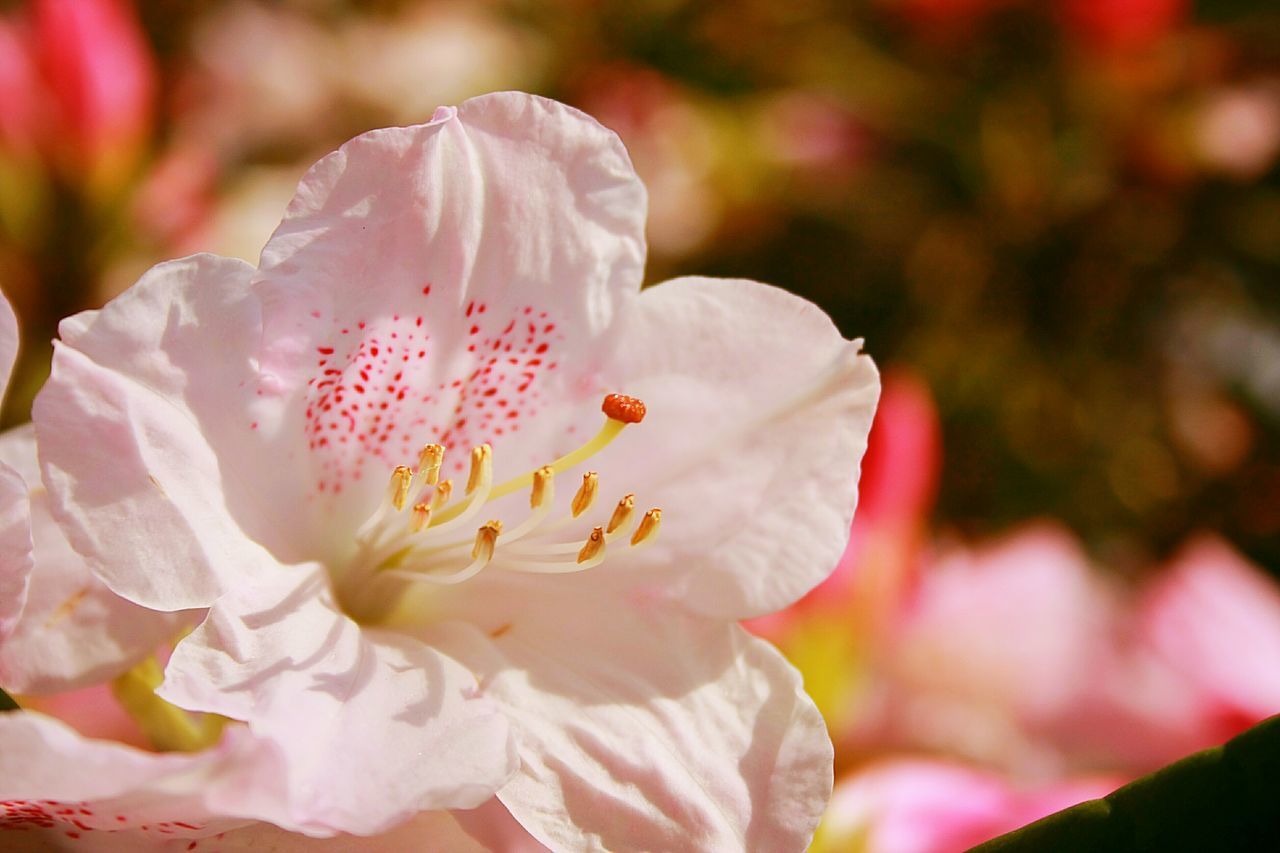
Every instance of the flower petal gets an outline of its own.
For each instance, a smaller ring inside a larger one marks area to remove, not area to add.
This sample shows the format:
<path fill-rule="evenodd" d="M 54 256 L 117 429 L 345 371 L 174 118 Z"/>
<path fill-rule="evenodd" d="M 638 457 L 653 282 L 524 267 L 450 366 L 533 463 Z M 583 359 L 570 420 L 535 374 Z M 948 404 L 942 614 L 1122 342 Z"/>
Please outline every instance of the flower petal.
<path fill-rule="evenodd" d="M 157 837 L 219 831 L 245 822 L 240 818 L 227 818 L 263 793 L 258 774 L 265 768 L 277 769 L 271 751 L 252 741 L 247 731 L 230 732 L 217 747 L 198 753 L 152 753 L 105 741 L 86 739 L 59 721 L 34 712 L 21 711 L 0 716 L 0 829 L 27 827 L 60 830 L 62 834 L 100 830 L 138 829 Z"/>
<path fill-rule="evenodd" d="M 4 648 L 19 623 L 20 616 L 28 597 L 30 578 L 34 562 L 29 500 L 26 484 L 20 474 L 7 465 L 0 464 L 0 649 Z M 4 683 L 4 668 L 0 663 L 0 683 Z"/>
<path fill-rule="evenodd" d="M 15 362 L 19 344 L 19 333 L 17 320 L 9 301 L 0 293 L 0 399 L 5 395 Z"/>
<path fill-rule="evenodd" d="M 36 401 L 33 417 L 54 514 L 95 573 L 116 592 L 150 608 L 171 610 L 204 607 L 238 578 L 275 562 L 250 536 L 289 557 L 287 531 L 298 528 L 291 476 L 262 476 L 282 464 L 282 450 L 259 435 L 254 426 L 281 404 L 259 394 L 251 358 L 261 334 L 256 301 L 248 294 L 249 267 L 241 262 L 206 255 L 155 266 L 138 284 L 100 311 L 86 312 L 64 321 L 50 379 Z"/>
<path fill-rule="evenodd" d="M 669 850 L 800 850 L 806 845 L 830 794 L 833 752 L 820 715 L 802 689 L 798 673 L 768 644 L 751 637 L 740 627 L 675 613 L 661 603 L 608 601 L 590 596 L 566 599 L 564 585 L 510 576 L 504 601 L 486 595 L 459 602 L 461 617 L 484 628 L 493 639 L 455 623 L 452 637 L 435 639 L 481 675 L 486 694 L 502 705 L 516 732 L 523 765 L 498 796 L 530 833 L 552 849 Z"/>
<path fill-rule="evenodd" d="M 858 354 L 860 344 L 844 340 L 829 318 L 813 304 L 778 289 L 748 281 L 685 278 L 647 289 L 620 341 L 617 363 L 606 372 L 624 392 L 644 398 L 649 412 L 643 423 L 629 430 L 599 460 L 601 486 L 636 493 L 639 503 L 663 508 L 662 532 L 656 543 L 627 564 L 638 570 L 628 574 L 702 614 L 727 619 L 749 618 L 780 609 L 803 595 L 831 572 L 844 549 L 857 496 L 858 464 L 864 451 L 880 387 L 872 359 Z"/>
<path fill-rule="evenodd" d="M 1108 794 L 1124 781 L 1119 778 L 1078 777 L 1022 791 L 1001 775 L 951 762 L 901 758 L 879 762 L 854 773 L 837 786 L 814 850 L 821 853 L 858 849 L 873 853 L 933 853 L 944 850 L 962 850 L 1066 807 Z"/>
<path fill-rule="evenodd" d="M 638 291 L 644 263 L 645 193 L 618 138 L 585 115 L 562 104 L 520 93 L 499 93 L 440 110 L 428 125 L 374 131 L 357 137 L 315 165 L 304 177 L 283 222 L 264 250 L 259 282 L 268 347 L 262 366 L 281 387 L 306 395 L 306 410 L 296 428 L 312 457 L 311 487 L 344 515 L 367 515 L 393 466 L 413 462 L 421 446 L 432 441 L 457 450 L 445 463 L 452 473 L 464 471 L 468 448 L 493 441 L 499 477 L 546 463 L 549 447 L 524 435 L 549 421 L 562 428 L 556 402 L 577 395 L 611 348 L 616 320 Z"/>
<path fill-rule="evenodd" d="M 255 734 L 277 745 L 289 763 L 288 813 L 268 816 L 276 824 L 317 834 L 341 831 L 363 834 L 382 832 L 420 810 L 476 806 L 488 798 L 515 768 L 506 721 L 490 702 L 477 696 L 474 678 L 457 664 L 410 637 L 362 628 L 343 615 L 332 600 L 322 567 L 312 565 L 278 569 L 230 591 L 212 607 L 205 622 L 174 649 L 159 695 L 179 706 L 247 721 Z"/>
<path fill-rule="evenodd" d="M 20 474 L 5 466 L 0 466 L 0 642 L 12 632 L 26 597 L 28 577 L 32 566 L 32 545 L 28 515 L 29 511 L 26 486 Z M 0 399 L 4 397 L 18 349 L 18 330 L 16 318 L 8 301 L 0 293 Z"/>
<path fill-rule="evenodd" d="M 34 540 L 35 567 L 31 572 L 25 603 L 10 635 L 0 647 L 0 683 L 7 689 L 21 693 L 46 693 L 74 689 L 110 679 L 152 652 L 178 632 L 185 616 L 145 609 L 114 594 L 90 572 L 83 558 L 74 552 L 50 513 L 48 495 L 40 484 L 34 433 L 28 425 L 0 435 L 0 461 L 20 473 L 19 479 L 33 484 L 30 495 L 30 535 Z"/>

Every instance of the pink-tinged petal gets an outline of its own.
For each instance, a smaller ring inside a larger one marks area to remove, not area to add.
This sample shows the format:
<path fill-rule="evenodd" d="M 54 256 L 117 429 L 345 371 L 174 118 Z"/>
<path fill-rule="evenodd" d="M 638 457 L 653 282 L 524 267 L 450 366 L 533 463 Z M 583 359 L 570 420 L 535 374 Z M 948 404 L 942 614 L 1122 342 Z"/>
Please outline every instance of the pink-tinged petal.
<path fill-rule="evenodd" d="M 464 470 L 469 447 L 492 441 L 499 478 L 546 463 L 555 448 L 526 437 L 530 428 L 553 424 L 571 448 L 560 403 L 596 393 L 589 378 L 612 346 L 612 330 L 639 287 L 644 259 L 645 194 L 616 135 L 570 107 L 530 95 L 501 92 L 440 110 L 429 124 L 364 133 L 317 163 L 303 179 L 282 223 L 262 253 L 260 280 L 267 345 L 262 366 L 280 386 L 307 399 L 296 431 L 311 456 L 311 488 L 341 515 L 367 514 L 392 467 L 413 461 L 422 445 L 435 441 L 455 450 L 445 464 L 451 475 Z"/>
<path fill-rule="evenodd" d="M 1280 711 L 1280 592 L 1275 583 L 1221 540 L 1204 535 L 1186 546 L 1146 592 L 1139 608 L 1144 642 L 1172 669 L 1192 684 L 1212 705 L 1225 729 L 1214 742 Z"/>
<path fill-rule="evenodd" d="M 1088 712 L 1081 704 L 1111 662 L 1115 601 L 1109 588 L 1093 573 L 1078 543 L 1065 530 L 1041 523 L 979 549 L 953 549 L 924 570 L 917 595 L 894 632 L 882 641 L 876 665 L 884 675 L 877 702 L 867 704 L 859 740 L 941 750 L 1031 773 L 1059 769 L 1060 758 L 1053 741 L 1037 736 L 1045 730 L 1059 727 Z"/>
<path fill-rule="evenodd" d="M 552 849 L 669 850 L 800 850 L 807 843 L 830 794 L 833 753 L 822 719 L 803 689 L 797 672 L 772 647 L 733 625 L 681 614 L 660 602 L 615 600 L 587 594 L 545 577 L 507 576 L 504 596 L 495 599 L 496 587 L 448 602 L 449 609 L 485 633 L 453 624 L 451 637 L 433 639 L 481 675 L 485 693 L 503 706 L 515 732 L 523 765 L 498 795 L 531 834 Z"/>
<path fill-rule="evenodd" d="M 464 668 L 414 639 L 396 633 L 362 628 L 337 610 L 321 566 L 285 568 L 245 582 L 213 605 L 205 622 L 175 648 L 158 694 L 179 706 L 247 721 L 254 734 L 276 744 L 289 763 L 287 812 L 267 815 L 275 824 L 316 834 L 344 831 L 365 835 L 383 831 L 420 810 L 477 806 L 491 796 L 516 766 L 506 720 L 492 703 L 480 696 L 474 678 Z"/>
<path fill-rule="evenodd" d="M 83 558 L 74 551 L 51 515 L 48 495 L 40 483 L 33 430 L 27 425 L 0 435 L 0 462 L 12 467 L 32 486 L 30 494 L 30 538 L 34 540 L 34 563 L 25 597 L 25 604 L 9 638 L 0 647 L 0 686 L 21 693 L 47 693 L 68 690 L 108 680 L 156 650 L 164 642 L 172 639 L 191 616 L 148 610 L 116 595 L 92 574 Z"/>
<path fill-rule="evenodd" d="M 28 490 L 21 474 L 9 465 L 0 464 L 0 643 L 13 632 L 26 599 L 29 579 L 33 563 Z M 17 320 L 8 301 L 0 293 L 0 401 L 7 387 L 18 349 L 18 331 Z"/>
<path fill-rule="evenodd" d="M 398 853 L 501 853 L 481 844 L 461 828 L 449 811 L 422 812 L 385 833 L 369 836 L 338 835 L 330 838 L 317 838 L 290 832 L 267 823 L 257 823 L 241 828 L 198 839 L 194 846 L 186 839 L 173 841 L 156 849 L 169 853 L 238 853 L 246 850 L 255 853 Z M 130 847 L 120 847 L 121 853 L 129 853 Z"/>
<path fill-rule="evenodd" d="M 647 402 L 646 420 L 628 430 L 590 466 L 599 470 L 602 489 L 635 493 L 638 504 L 663 508 L 661 533 L 654 544 L 628 561 L 632 583 L 643 583 L 708 616 L 735 620 L 772 612 L 797 600 L 831 572 L 845 547 L 857 498 L 857 475 L 880 388 L 876 369 L 815 305 L 779 289 L 748 281 L 686 278 L 653 287 L 642 294 L 634 319 L 623 332 L 616 363 L 605 373 L 623 391 Z"/>
<path fill-rule="evenodd" d="M 0 293 L 0 399 L 2 399 L 7 389 L 17 354 L 19 343 L 19 333 L 17 319 L 8 301 Z"/>
<path fill-rule="evenodd" d="M 30 579 L 34 563 L 29 500 L 25 481 L 16 471 L 6 465 L 0 464 L 0 655 L 3 655 L 9 638 L 17 628 L 21 613 L 27 601 Z M 0 663 L 0 684 L 5 684 L 3 663 Z"/>
<path fill-rule="evenodd" d="M 1108 794 L 1124 780 L 1101 777 L 1083 777 L 1035 788 L 1020 789 L 998 774 L 957 764 L 915 759 L 900 759 L 879 763 L 857 771 L 838 784 L 814 849 L 823 853 L 835 853 L 853 848 L 871 853 L 960 853 L 972 846 L 1067 807 Z"/>
<path fill-rule="evenodd" d="M 64 320 L 50 378 L 36 401 L 33 416 L 53 512 L 94 573 L 119 594 L 150 608 L 172 610 L 204 607 L 239 578 L 277 565 L 258 541 L 288 560 L 294 538 L 305 538 L 309 528 L 295 521 L 301 514 L 295 479 L 284 469 L 281 448 L 255 425 L 278 417 L 283 401 L 259 394 L 251 356 L 261 336 L 257 303 L 247 291 L 251 268 L 241 262 L 208 256 L 198 256 L 153 267 L 134 287 L 102 309 Z"/>
<path fill-rule="evenodd" d="M 254 742 L 246 730 L 230 730 L 217 747 L 198 753 L 153 753 L 110 742 L 84 738 L 59 721 L 34 712 L 21 711 L 0 716 L 0 829 L 47 829 L 59 834 L 133 830 L 155 839 L 213 833 L 246 822 L 240 817 L 255 799 L 270 797 L 270 787 L 282 771 L 269 746 Z"/>
<path fill-rule="evenodd" d="M 100 683 L 88 687 L 71 690 L 47 696 L 21 695 L 20 700 L 23 709 L 38 712 L 57 719 L 67 724 L 85 737 L 125 744 L 143 749 L 151 749 L 151 744 L 136 720 L 122 706 L 108 683 Z"/>
<path fill-rule="evenodd" d="M 475 809 L 455 810 L 450 813 L 458 825 L 490 853 L 547 853 L 548 848 L 539 842 L 519 824 L 499 799 L 495 797 Z"/>

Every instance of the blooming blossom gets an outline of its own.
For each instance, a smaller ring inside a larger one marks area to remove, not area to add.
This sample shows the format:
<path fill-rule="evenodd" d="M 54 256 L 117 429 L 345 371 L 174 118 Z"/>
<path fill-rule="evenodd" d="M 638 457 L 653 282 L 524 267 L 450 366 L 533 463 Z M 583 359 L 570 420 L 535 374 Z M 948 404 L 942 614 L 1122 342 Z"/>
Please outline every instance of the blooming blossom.
<path fill-rule="evenodd" d="M 258 265 L 204 255 L 160 265 L 106 308 L 64 321 L 51 378 L 35 404 L 35 429 L 54 515 L 95 576 L 122 598 L 156 612 L 208 609 L 203 622 L 174 649 L 158 694 L 176 707 L 231 719 L 223 750 L 249 737 L 280 761 L 281 783 L 236 813 L 316 836 L 383 833 L 428 810 L 473 808 L 496 798 L 535 839 L 557 849 L 802 849 L 831 790 L 831 747 L 819 715 L 781 655 L 735 623 L 786 606 L 823 579 L 843 549 L 856 496 L 856 473 L 879 388 L 873 364 L 810 303 L 756 282 L 682 278 L 641 292 L 645 195 L 617 138 L 575 110 L 541 99 L 507 92 L 440 109 L 429 124 L 365 133 L 322 160 L 305 177 Z"/>

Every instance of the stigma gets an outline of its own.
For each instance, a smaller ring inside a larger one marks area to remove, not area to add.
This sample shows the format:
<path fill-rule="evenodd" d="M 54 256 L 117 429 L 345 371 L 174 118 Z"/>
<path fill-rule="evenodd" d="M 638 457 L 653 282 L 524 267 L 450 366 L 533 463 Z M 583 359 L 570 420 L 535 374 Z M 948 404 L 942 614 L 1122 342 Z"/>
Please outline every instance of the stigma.
<path fill-rule="evenodd" d="M 540 467 L 500 483 L 493 482 L 493 450 L 487 443 L 471 448 L 465 488 L 456 497 L 453 481 L 439 478 L 447 451 L 441 444 L 427 444 L 418 455 L 416 466 L 400 465 L 393 469 L 382 502 L 357 532 L 361 576 L 387 576 L 425 584 L 449 585 L 462 583 L 489 569 L 538 574 L 561 574 L 585 571 L 601 564 L 613 552 L 640 549 L 655 540 L 661 523 L 661 509 L 638 513 L 635 495 L 628 493 L 601 511 L 596 509 L 601 490 L 600 478 L 594 470 L 585 472 L 567 505 L 556 513 L 555 492 L 556 478 L 604 450 L 628 425 L 640 423 L 646 414 L 645 403 L 633 397 L 610 393 L 600 407 L 607 418 L 598 433 L 576 449 Z M 492 519 L 476 525 L 485 508 L 500 498 L 528 489 L 528 514 L 515 523 Z M 601 518 L 584 538 L 566 539 L 554 534 L 596 510 Z"/>

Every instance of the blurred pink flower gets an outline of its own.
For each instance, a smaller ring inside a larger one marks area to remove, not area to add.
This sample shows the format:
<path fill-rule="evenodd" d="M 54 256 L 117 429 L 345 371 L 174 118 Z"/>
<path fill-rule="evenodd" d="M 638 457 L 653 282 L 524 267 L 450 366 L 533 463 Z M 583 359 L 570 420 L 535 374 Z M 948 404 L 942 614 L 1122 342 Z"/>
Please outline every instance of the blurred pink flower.
<path fill-rule="evenodd" d="M 122 0 L 35 0 L 24 13 L 0 23 L 0 94 L 5 95 L 0 130 L 11 146 L 36 148 L 54 165 L 92 186 L 110 188 L 128 174 L 150 132 L 157 77 L 152 57 L 132 6 Z"/>
<path fill-rule="evenodd" d="M 1083 777 L 1030 787 L 1016 787 L 1003 775 L 952 762 L 912 758 L 898 758 L 875 762 L 838 783 L 813 853 L 836 853 L 854 848 L 869 853 L 960 853 L 979 843 L 1085 800 L 1105 796 L 1121 783 L 1116 777 Z"/>

